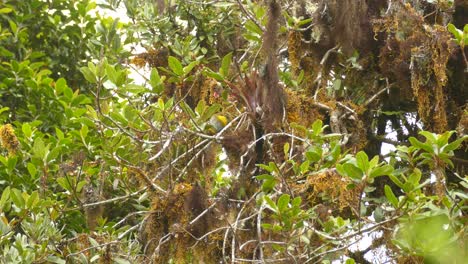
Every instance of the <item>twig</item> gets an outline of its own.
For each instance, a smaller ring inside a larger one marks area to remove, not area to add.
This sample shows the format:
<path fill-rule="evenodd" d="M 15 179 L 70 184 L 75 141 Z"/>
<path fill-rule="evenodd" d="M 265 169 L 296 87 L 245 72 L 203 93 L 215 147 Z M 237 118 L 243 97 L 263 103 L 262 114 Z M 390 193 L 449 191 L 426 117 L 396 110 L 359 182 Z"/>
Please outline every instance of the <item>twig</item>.
<path fill-rule="evenodd" d="M 215 202 L 211 205 L 201 213 L 195 218 L 191 221 L 190 220 L 189 225 L 193 225 L 196 222 L 210 210 L 215 206 L 217 202 Z"/>
<path fill-rule="evenodd" d="M 78 252 L 71 253 L 66 256 L 66 258 L 67 258 L 78 255 L 90 250 L 103 247 L 106 246 L 114 244 L 118 244 L 122 242 L 118 241 L 112 241 L 110 242 L 109 242 L 94 246 L 86 248 Z"/>
<path fill-rule="evenodd" d="M 113 225 L 112 228 L 116 228 L 123 223 L 129 218 L 135 215 L 142 214 L 146 214 L 151 212 L 145 211 L 136 211 L 138 212 L 134 212 L 127 215 L 118 222 Z"/>
<path fill-rule="evenodd" d="M 263 249 L 262 242 L 262 229 L 261 225 L 262 219 L 262 212 L 265 206 L 261 205 L 257 216 L 257 233 L 258 241 L 259 243 L 257 247 L 259 247 L 259 251 L 260 257 L 259 255 L 260 260 L 264 261 Z"/>
<path fill-rule="evenodd" d="M 320 62 L 320 65 L 324 65 L 331 53 L 336 51 L 339 47 L 339 45 L 336 45 L 336 46 L 328 50 L 325 54 Z"/>
<path fill-rule="evenodd" d="M 174 159 L 167 165 L 158 172 L 154 178 L 154 179 L 158 179 L 169 167 L 175 164 L 181 159 L 188 155 L 199 147 L 205 144 L 210 140 L 208 139 L 206 139 L 200 142 L 189 150 L 184 153 L 180 155 L 176 158 Z"/>
<path fill-rule="evenodd" d="M 118 155 L 114 153 L 113 156 L 116 161 L 121 165 L 128 167 L 128 168 L 133 170 L 137 173 L 142 177 L 143 177 L 146 183 L 153 191 L 157 191 L 161 192 L 165 194 L 167 193 L 167 191 L 163 189 L 153 182 L 146 174 L 143 170 L 138 167 L 131 165 L 128 161 L 122 162 L 125 160 L 120 157 L 116 156 Z"/>
<path fill-rule="evenodd" d="M 364 103 L 364 107 L 368 106 L 371 103 L 379 96 L 384 92 L 389 90 L 392 86 L 394 84 L 389 84 L 388 82 L 388 78 L 386 78 L 387 85 L 385 87 L 375 94 Z"/>
<path fill-rule="evenodd" d="M 247 205 L 252 201 L 255 200 L 256 196 L 262 191 L 258 191 L 251 196 L 244 204 L 241 208 L 236 218 L 236 220 L 233 227 L 233 234 L 231 244 L 231 261 L 233 261 L 237 258 L 235 256 L 236 246 L 236 233 L 237 227 L 240 221 L 239 221 L 242 214 Z"/>
<path fill-rule="evenodd" d="M 255 18 L 253 18 L 253 17 L 245 8 L 240 0 L 236 0 L 241 10 L 254 24 L 264 32 L 265 31 L 264 27 L 261 26 Z"/>
<path fill-rule="evenodd" d="M 191 158 L 184 167 L 177 177 L 175 181 L 176 182 L 182 177 L 191 165 L 202 153 L 204 151 L 214 142 L 212 141 L 210 141 Z"/>
<path fill-rule="evenodd" d="M 84 204 L 82 206 L 83 208 L 92 207 L 105 204 L 111 203 L 122 200 L 128 199 L 135 196 L 139 195 L 139 194 L 147 189 L 147 187 L 145 187 L 142 189 L 124 196 L 117 197 L 110 199 L 100 201 L 92 203 Z M 76 209 L 78 209 L 77 207 Z"/>
<path fill-rule="evenodd" d="M 126 236 L 128 234 L 134 230 L 139 228 L 142 223 L 140 223 L 138 224 L 134 226 L 133 226 L 124 232 L 118 235 L 118 240 L 120 240 Z"/>
<path fill-rule="evenodd" d="M 148 161 L 152 161 L 160 157 L 164 152 L 170 145 L 171 141 L 172 143 L 172 139 L 174 135 L 174 134 L 171 133 L 171 136 L 167 139 L 162 148 L 157 154 L 152 157 L 148 159 Z M 177 134 L 178 130 L 176 128 L 175 134 Z"/>
<path fill-rule="evenodd" d="M 316 102 L 312 102 L 312 105 L 316 106 L 322 109 L 330 112 L 331 110 L 332 112 L 332 108 L 322 103 L 318 102 L 314 101 Z"/>
<path fill-rule="evenodd" d="M 338 105 L 345 109 L 346 110 L 353 115 L 357 115 L 357 114 L 353 109 L 346 105 L 340 102 L 336 102 L 337 104 Z M 340 118 L 341 119 L 343 116 L 340 117 Z"/>

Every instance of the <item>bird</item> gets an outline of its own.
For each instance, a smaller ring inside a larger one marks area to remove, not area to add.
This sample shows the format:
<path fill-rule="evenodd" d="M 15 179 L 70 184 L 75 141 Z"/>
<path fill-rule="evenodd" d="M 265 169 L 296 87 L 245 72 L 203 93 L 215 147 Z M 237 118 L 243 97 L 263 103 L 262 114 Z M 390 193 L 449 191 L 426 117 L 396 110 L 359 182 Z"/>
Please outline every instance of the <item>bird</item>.
<path fill-rule="evenodd" d="M 209 132 L 213 134 L 217 133 L 220 131 L 227 125 L 228 121 L 227 117 L 223 116 L 224 115 L 214 114 L 210 119 L 207 127 Z"/>

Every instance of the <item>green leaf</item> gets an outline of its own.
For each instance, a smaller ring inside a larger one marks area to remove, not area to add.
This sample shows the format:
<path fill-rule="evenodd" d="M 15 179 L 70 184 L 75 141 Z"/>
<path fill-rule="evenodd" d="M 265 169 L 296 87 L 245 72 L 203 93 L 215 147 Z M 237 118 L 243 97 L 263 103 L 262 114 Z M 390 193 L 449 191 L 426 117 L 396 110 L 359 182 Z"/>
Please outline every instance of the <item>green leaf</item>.
<path fill-rule="evenodd" d="M 413 173 L 410 174 L 408 178 L 408 181 L 412 183 L 415 186 L 419 185 L 419 184 L 421 177 L 422 174 L 420 170 L 416 168 L 417 169 L 414 169 Z"/>
<path fill-rule="evenodd" d="M 48 151 L 48 150 L 46 147 L 42 138 L 36 138 L 33 146 L 32 151 L 35 157 L 42 159 L 43 159 Z"/>
<path fill-rule="evenodd" d="M 408 181 L 404 183 L 402 188 L 405 193 L 410 193 L 413 189 L 414 191 L 415 186 L 409 181 Z"/>
<path fill-rule="evenodd" d="M 318 136 L 321 132 L 322 134 L 323 124 L 322 120 L 318 119 L 312 124 L 313 135 Z"/>
<path fill-rule="evenodd" d="M 9 165 L 8 164 L 8 159 L 7 158 L 2 156 L 1 154 L 0 157 L 0 162 L 5 166 Z"/>
<path fill-rule="evenodd" d="M 20 190 L 16 189 L 11 189 L 11 191 L 10 196 L 13 203 L 19 208 L 23 209 L 25 205 L 25 201 Z"/>
<path fill-rule="evenodd" d="M 356 161 L 358 168 L 359 168 L 364 172 L 366 173 L 368 171 L 369 167 L 369 162 L 367 154 L 363 151 L 359 151 L 356 155 Z"/>
<path fill-rule="evenodd" d="M 227 77 L 231 63 L 232 59 L 232 52 L 229 53 L 223 57 L 221 67 L 219 70 L 219 72 L 223 77 Z"/>
<path fill-rule="evenodd" d="M 288 142 L 284 144 L 283 148 L 283 152 L 285 157 L 289 157 L 290 144 Z"/>
<path fill-rule="evenodd" d="M 87 67 L 81 67 L 80 70 L 87 81 L 93 84 L 95 84 L 97 82 L 97 78 L 95 74 Z"/>
<path fill-rule="evenodd" d="M 395 176 L 390 174 L 389 177 L 398 187 L 403 188 L 403 183 Z"/>
<path fill-rule="evenodd" d="M 47 162 L 51 162 L 55 160 L 62 152 L 62 147 L 60 146 L 56 146 L 58 147 L 53 148 L 49 153 L 47 156 Z"/>
<path fill-rule="evenodd" d="M 37 191 L 33 191 L 35 192 L 32 192 L 27 201 L 27 208 L 31 208 L 30 209 L 34 206 L 39 202 L 39 195 Z"/>
<path fill-rule="evenodd" d="M 303 79 L 304 81 L 305 71 L 303 70 L 302 69 L 297 77 L 297 83 L 300 83 L 298 84 L 302 83 Z"/>
<path fill-rule="evenodd" d="M 394 170 L 394 169 L 391 165 L 385 164 L 385 165 L 375 168 L 370 172 L 369 177 L 373 178 L 386 175 L 390 175 Z"/>
<path fill-rule="evenodd" d="M 317 152 L 313 150 L 310 150 L 305 153 L 307 160 L 309 160 L 311 162 L 316 162 L 320 160 L 322 158 L 321 153 L 317 153 Z"/>
<path fill-rule="evenodd" d="M 277 182 L 276 179 L 267 179 L 266 181 L 265 179 L 261 187 L 263 192 L 267 193 L 268 192 L 272 191 L 274 188 Z"/>
<path fill-rule="evenodd" d="M 453 134 L 456 131 L 448 131 L 440 135 L 438 135 L 436 142 L 438 147 L 441 148 L 447 144 L 449 139 Z"/>
<path fill-rule="evenodd" d="M 207 107 L 206 106 L 206 102 L 204 100 L 200 100 L 195 108 L 195 112 L 200 116 L 202 116 L 205 111 Z"/>
<path fill-rule="evenodd" d="M 76 192 L 79 192 L 77 193 L 81 192 L 82 188 L 88 183 L 86 182 L 88 181 L 85 180 L 81 181 L 78 183 L 76 188 Z"/>
<path fill-rule="evenodd" d="M 410 137 L 409 140 L 412 145 L 417 148 L 420 149 L 424 150 L 429 153 L 434 154 L 435 152 L 432 146 L 432 145 L 424 143 L 423 143 L 415 138 L 414 137 Z"/>
<path fill-rule="evenodd" d="M 379 223 L 379 222 L 383 222 L 381 221 L 385 220 L 384 212 L 382 208 L 380 207 L 376 207 L 376 208 L 373 213 L 373 215 L 375 219 L 375 221 Z"/>
<path fill-rule="evenodd" d="M 67 87 L 65 87 L 63 93 L 64 97 L 67 99 L 71 100 L 73 96 L 73 92 L 71 88 Z"/>
<path fill-rule="evenodd" d="M 263 192 L 267 192 L 272 191 L 276 184 L 276 179 L 273 175 L 269 174 L 264 174 L 256 176 L 256 179 L 259 180 L 263 181 L 262 186 L 261 185 L 262 189 Z"/>
<path fill-rule="evenodd" d="M 16 35 L 18 27 L 16 23 L 12 20 L 8 20 L 9 24 L 10 27 L 12 32 Z"/>
<path fill-rule="evenodd" d="M 106 64 L 105 67 L 105 71 L 108 78 L 112 83 L 117 84 L 118 82 L 118 76 L 117 72 L 114 67 L 108 64 Z"/>
<path fill-rule="evenodd" d="M 449 23 L 447 27 L 449 32 L 451 32 L 457 40 L 458 44 L 461 44 L 462 38 L 463 36 L 463 32 L 455 27 L 452 23 Z"/>
<path fill-rule="evenodd" d="M 378 165 L 379 161 L 379 157 L 377 154 L 373 159 L 369 161 L 369 169 L 372 169 Z"/>
<path fill-rule="evenodd" d="M 419 134 L 424 136 L 426 139 L 427 140 L 426 143 L 433 144 L 437 142 L 437 135 L 428 131 L 420 131 Z"/>
<path fill-rule="evenodd" d="M 116 258 L 111 259 L 116 263 L 119 264 L 130 264 L 132 263 L 128 261 L 128 260 L 116 257 Z"/>
<path fill-rule="evenodd" d="M 276 178 L 273 175 L 269 174 L 263 174 L 255 176 L 256 179 L 259 180 L 273 180 Z"/>
<path fill-rule="evenodd" d="M 29 162 L 28 161 L 27 168 L 27 169 L 32 178 L 36 178 L 35 177 L 37 173 L 37 170 L 35 165 L 33 163 Z"/>
<path fill-rule="evenodd" d="M 211 70 L 207 70 L 206 68 L 203 72 L 204 75 L 208 77 L 210 77 L 218 81 L 223 81 L 224 79 L 224 77 L 220 74 Z"/>
<path fill-rule="evenodd" d="M 333 83 L 333 88 L 334 90 L 339 91 L 341 88 L 342 80 L 340 79 L 335 79 Z"/>
<path fill-rule="evenodd" d="M 302 198 L 298 196 L 299 197 L 294 198 L 292 202 L 292 206 L 295 207 L 299 207 L 302 202 Z"/>
<path fill-rule="evenodd" d="M 182 76 L 184 73 L 183 67 L 180 61 L 176 58 L 172 56 L 169 56 L 168 59 L 168 63 L 171 70 L 178 76 Z"/>
<path fill-rule="evenodd" d="M 124 86 L 122 90 L 129 93 L 134 94 L 138 94 L 143 93 L 148 91 L 148 90 L 145 86 L 139 85 L 133 83 L 129 83 Z"/>
<path fill-rule="evenodd" d="M 272 172 L 278 172 L 278 169 L 275 163 L 271 162 L 270 161 L 268 165 L 264 164 L 257 164 L 257 166 L 271 173 Z"/>
<path fill-rule="evenodd" d="M 65 264 L 66 262 L 65 260 L 60 258 L 56 256 L 54 256 L 50 255 L 52 256 L 47 256 L 47 262 L 59 264 Z"/>
<path fill-rule="evenodd" d="M 152 91 L 159 94 L 159 93 L 163 92 L 164 88 L 161 78 L 156 68 L 154 68 L 151 70 L 150 79 L 150 84 L 153 89 Z"/>
<path fill-rule="evenodd" d="M 23 123 L 22 127 L 22 131 L 25 137 L 30 138 L 32 136 L 32 132 L 31 125 L 28 123 Z"/>
<path fill-rule="evenodd" d="M 219 112 L 222 107 L 218 104 L 214 104 L 210 106 L 204 111 L 204 112 L 200 119 L 203 122 L 209 120 L 215 113 Z"/>
<path fill-rule="evenodd" d="M 190 65 L 188 65 L 183 68 L 183 74 L 186 75 L 190 73 L 195 66 L 199 64 L 199 62 L 198 61 L 194 61 L 190 63 L 188 64 Z"/>
<path fill-rule="evenodd" d="M 361 180 L 363 175 L 363 172 L 359 168 L 354 165 L 349 163 L 345 163 L 343 166 L 344 171 L 346 172 L 346 176 L 347 176 L 355 180 Z"/>
<path fill-rule="evenodd" d="M 303 162 L 300 166 L 300 170 L 301 174 L 307 173 L 309 170 L 310 163 L 309 160 L 307 160 Z"/>
<path fill-rule="evenodd" d="M 260 37 L 263 33 L 262 29 L 257 26 L 253 21 L 249 20 L 244 25 L 247 30 L 256 35 L 260 35 Z"/>
<path fill-rule="evenodd" d="M 191 108 L 185 101 L 181 101 L 179 104 L 179 105 L 185 113 L 189 114 L 191 118 L 195 119 L 197 117 L 196 114 Z"/>
<path fill-rule="evenodd" d="M 169 110 L 173 107 L 174 103 L 174 97 L 169 98 L 166 102 L 165 101 L 164 108 L 165 110 Z"/>
<path fill-rule="evenodd" d="M 301 27 L 301 26 L 311 23 L 313 21 L 312 18 L 307 18 L 302 20 L 301 20 L 297 22 L 297 26 Z"/>
<path fill-rule="evenodd" d="M 0 200 L 0 210 L 2 211 L 5 209 L 3 209 L 5 205 L 10 199 L 10 186 L 7 186 L 3 191 Z"/>
<path fill-rule="evenodd" d="M 63 177 L 59 177 L 58 179 L 57 177 L 57 182 L 64 190 L 72 192 L 71 191 L 72 189 L 67 179 Z"/>
<path fill-rule="evenodd" d="M 89 131 L 88 126 L 84 125 L 82 125 L 82 127 L 80 131 L 80 134 L 84 142 L 84 140 L 85 140 L 87 136 Z"/>
<path fill-rule="evenodd" d="M 4 107 L 0 108 L 0 114 L 2 114 L 2 113 L 7 111 L 11 108 L 7 107 Z"/>
<path fill-rule="evenodd" d="M 55 130 L 57 138 L 60 140 L 64 139 L 65 135 L 64 134 L 60 129 L 56 127 Z"/>
<path fill-rule="evenodd" d="M 18 160 L 18 156 L 12 156 L 8 158 L 8 160 L 7 167 L 9 171 L 13 171 L 16 166 Z"/>
<path fill-rule="evenodd" d="M 456 149 L 458 149 L 462 142 L 463 143 L 467 138 L 468 140 L 468 136 L 464 136 L 450 143 L 443 147 L 441 151 L 447 153 Z"/>
<path fill-rule="evenodd" d="M 279 231 L 283 230 L 283 227 L 279 225 L 275 224 L 273 227 L 273 231 L 276 232 L 281 232 Z"/>
<path fill-rule="evenodd" d="M 0 9 L 0 14 L 7 14 L 13 11 L 13 10 L 14 9 L 5 7 Z"/>
<path fill-rule="evenodd" d="M 269 209 L 270 209 L 275 212 L 278 212 L 278 207 L 276 205 L 271 199 L 268 195 L 265 195 L 264 197 L 264 201 L 265 201 Z"/>
<path fill-rule="evenodd" d="M 88 235 L 88 239 L 90 243 L 93 247 L 99 247 L 100 244 L 93 238 L 89 236 Z"/>
<path fill-rule="evenodd" d="M 337 164 L 336 167 L 337 172 L 341 175 L 343 176 L 347 176 L 347 174 L 345 170 L 344 171 L 344 167 L 343 164 Z"/>
<path fill-rule="evenodd" d="M 285 246 L 284 246 L 277 244 L 271 244 L 271 247 L 276 251 L 280 252 L 284 252 L 285 250 Z M 279 230 L 274 230 L 277 231 L 281 231 Z"/>
<path fill-rule="evenodd" d="M 288 208 L 289 203 L 290 199 L 290 195 L 286 194 L 282 194 L 278 200 L 277 205 L 279 212 L 283 212 L 287 210 Z"/>
<path fill-rule="evenodd" d="M 113 119 L 121 123 L 123 126 L 127 126 L 128 124 L 128 120 L 119 113 L 114 111 L 113 111 L 111 112 L 110 112 L 109 116 Z"/>
<path fill-rule="evenodd" d="M 396 208 L 398 207 L 398 200 L 396 196 L 394 194 L 390 187 L 391 186 L 385 185 L 384 189 L 385 195 L 390 203 Z"/>
<path fill-rule="evenodd" d="M 55 85 L 55 89 L 58 95 L 60 95 L 64 90 L 66 86 L 67 88 L 67 84 L 65 79 L 64 78 L 60 78 L 56 81 Z"/>

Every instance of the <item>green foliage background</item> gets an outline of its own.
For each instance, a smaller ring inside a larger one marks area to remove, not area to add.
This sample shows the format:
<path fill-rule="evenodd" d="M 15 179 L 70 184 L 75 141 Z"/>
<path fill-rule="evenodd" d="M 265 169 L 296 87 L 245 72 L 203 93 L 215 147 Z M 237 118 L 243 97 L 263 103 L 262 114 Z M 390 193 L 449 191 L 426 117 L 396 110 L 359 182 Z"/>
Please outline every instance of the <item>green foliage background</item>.
<path fill-rule="evenodd" d="M 285 95 L 287 115 L 278 129 L 271 130 L 265 125 L 262 139 L 252 135 L 260 122 L 252 117 L 261 100 L 255 96 L 249 81 L 264 74 L 263 36 L 268 20 L 268 1 L 145 1 L 5 0 L 0 5 L 0 181 L 0 263 L 240 263 L 244 261 L 290 263 L 330 263 L 335 260 L 348 263 L 377 263 L 385 259 L 398 263 L 461 263 L 467 258 L 466 225 L 468 179 L 466 173 L 466 107 L 463 103 L 464 92 L 446 108 L 455 108 L 453 121 L 425 120 L 426 108 L 419 99 L 425 86 L 418 86 L 419 94 L 398 81 L 398 72 L 389 73 L 378 69 L 378 56 L 369 55 L 357 45 L 349 55 L 344 43 L 326 53 L 319 57 L 311 43 L 321 43 L 326 33 L 314 19 L 294 10 L 286 1 L 279 1 L 282 8 L 278 38 L 279 76 Z M 415 65 L 409 78 L 424 78 L 429 83 L 442 72 L 447 72 L 448 85 L 459 87 L 466 75 L 453 69 L 467 67 L 465 54 L 468 28 L 438 21 L 430 23 L 423 21 L 448 38 L 453 58 L 441 70 L 427 71 L 433 54 L 413 55 L 406 63 Z M 443 13 L 455 5 L 450 1 L 409 1 L 414 3 L 391 12 L 426 12 L 417 9 L 421 4 Z M 385 101 L 396 86 L 414 93 L 411 100 L 402 100 L 391 107 Z M 349 250 L 352 245 L 368 234 L 374 235 L 372 245 L 362 250 Z M 383 142 L 394 144 L 396 150 L 384 156 L 379 152 Z M 105 13 L 125 10 L 129 21 Z M 296 41 L 295 36 L 305 32 L 314 39 Z M 213 123 L 220 115 L 228 120 L 227 126 Z M 390 35 L 408 34 L 401 25 L 398 32 L 385 32 Z M 265 142 L 261 154 L 255 149 L 259 140 Z M 255 151 L 264 158 L 260 164 L 252 156 Z M 398 137 L 392 140 L 386 135 L 393 129 Z M 368 79 L 377 85 L 371 88 Z"/>

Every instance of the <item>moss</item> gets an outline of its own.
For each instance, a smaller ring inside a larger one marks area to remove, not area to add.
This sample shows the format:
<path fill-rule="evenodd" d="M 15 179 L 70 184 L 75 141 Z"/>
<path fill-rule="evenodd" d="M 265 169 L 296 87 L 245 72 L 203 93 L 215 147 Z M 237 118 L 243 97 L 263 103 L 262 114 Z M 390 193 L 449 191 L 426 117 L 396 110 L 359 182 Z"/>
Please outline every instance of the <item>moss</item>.
<path fill-rule="evenodd" d="M 445 92 L 447 81 L 447 63 L 454 50 L 450 44 L 451 37 L 443 27 L 436 25 L 429 25 L 424 22 L 424 17 L 408 4 L 403 5 L 399 4 L 393 10 L 390 15 L 375 21 L 374 28 L 375 32 L 386 32 L 388 36 L 385 45 L 381 50 L 380 63 L 383 73 L 396 79 L 402 89 L 411 89 L 418 106 L 418 113 L 425 126 L 425 129 L 440 133 L 448 129 Z M 405 76 L 411 76 L 410 80 Z"/>
<path fill-rule="evenodd" d="M 292 72 L 295 76 L 299 73 L 300 69 L 300 63 L 302 52 L 302 46 L 301 33 L 296 31 L 290 31 L 288 37 L 288 50 L 289 60 L 291 64 Z"/>
<path fill-rule="evenodd" d="M 19 142 L 15 134 L 15 132 L 11 124 L 7 124 L 0 127 L 0 140 L 3 147 L 7 149 L 10 155 L 14 155 L 17 151 L 19 146 Z"/>
<path fill-rule="evenodd" d="M 131 63 L 139 67 L 143 67 L 147 65 L 148 65 L 153 68 L 162 67 L 167 67 L 168 63 L 168 57 L 169 53 L 168 49 L 164 48 L 159 49 L 151 48 L 144 52 L 139 54 L 134 57 L 131 61 Z"/>
<path fill-rule="evenodd" d="M 359 202 L 360 188 L 356 187 L 352 189 L 348 187 L 351 183 L 350 179 L 344 178 L 334 171 L 328 170 L 317 174 L 310 175 L 307 179 L 307 184 L 313 187 L 313 192 L 309 193 L 309 200 L 316 200 L 318 197 L 327 196 L 332 199 L 330 201 L 334 208 L 339 208 L 340 211 L 347 207 L 358 210 Z"/>
<path fill-rule="evenodd" d="M 209 232 L 209 228 L 215 229 L 221 224 L 215 215 L 208 213 L 205 214 L 192 224 L 189 223 L 208 208 L 208 199 L 207 194 L 204 188 L 198 184 L 191 184 L 184 182 L 175 185 L 171 193 L 164 197 L 154 197 L 151 206 L 151 213 L 148 215 L 147 220 L 143 225 L 143 231 L 140 238 L 146 250 L 145 252 L 148 257 L 152 257 L 155 263 L 166 263 L 171 259 L 177 263 L 219 263 L 223 237 L 215 233 L 207 239 L 197 241 L 196 238 L 200 237 Z M 168 235 L 170 241 L 160 245 L 161 238 Z M 158 248 L 158 252 L 154 251 Z"/>
<path fill-rule="evenodd" d="M 317 119 L 323 119 L 324 115 L 320 111 L 316 105 L 314 104 L 314 100 L 305 94 L 288 89 L 285 89 L 285 93 L 288 99 L 286 107 L 287 119 L 289 123 L 296 123 L 303 126 L 308 127 Z"/>

